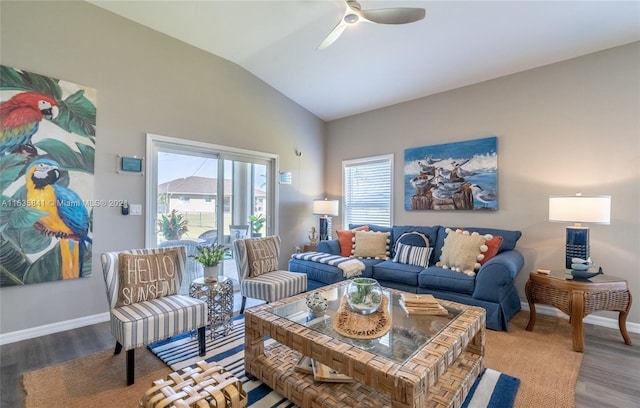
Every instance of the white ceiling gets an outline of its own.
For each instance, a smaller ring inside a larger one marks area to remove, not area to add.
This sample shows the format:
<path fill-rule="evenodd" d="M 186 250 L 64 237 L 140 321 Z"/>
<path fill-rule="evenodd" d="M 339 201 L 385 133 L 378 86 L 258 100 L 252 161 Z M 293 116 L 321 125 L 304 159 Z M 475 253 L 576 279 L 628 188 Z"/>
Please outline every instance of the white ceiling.
<path fill-rule="evenodd" d="M 91 3 L 238 64 L 322 119 L 331 120 L 448 90 L 640 40 L 640 1 L 403 1 L 360 0 L 363 9 L 398 7 L 420 7 L 426 9 L 426 19 L 405 26 L 362 23 L 350 28 L 329 48 L 318 52 L 317 47 L 343 16 L 345 5 L 344 0 L 185 1 L 119 1 L 89 0 Z"/>

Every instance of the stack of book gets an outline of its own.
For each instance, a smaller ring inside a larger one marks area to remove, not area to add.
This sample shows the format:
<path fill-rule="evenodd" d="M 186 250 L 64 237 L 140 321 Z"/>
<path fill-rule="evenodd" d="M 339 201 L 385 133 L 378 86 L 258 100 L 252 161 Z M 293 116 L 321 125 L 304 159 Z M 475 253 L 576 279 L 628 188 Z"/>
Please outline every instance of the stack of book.
<path fill-rule="evenodd" d="M 439 303 L 432 295 L 428 294 L 413 295 L 411 294 L 403 294 L 399 302 L 404 311 L 409 314 L 432 315 L 447 315 L 448 311 L 442 306 Z"/>

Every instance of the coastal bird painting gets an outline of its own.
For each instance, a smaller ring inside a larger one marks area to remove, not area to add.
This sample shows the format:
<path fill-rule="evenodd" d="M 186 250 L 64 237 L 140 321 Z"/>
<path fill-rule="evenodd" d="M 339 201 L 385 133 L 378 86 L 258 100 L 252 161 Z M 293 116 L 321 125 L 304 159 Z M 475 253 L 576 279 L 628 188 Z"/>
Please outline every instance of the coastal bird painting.
<path fill-rule="evenodd" d="M 31 143 L 32 136 L 38 131 L 40 123 L 43 119 L 52 120 L 57 117 L 59 111 L 57 101 L 53 98 L 42 93 L 32 92 L 21 92 L 0 104 L 0 157 L 9 153 L 23 154 L 29 157 L 36 156 L 36 149 Z"/>
<path fill-rule="evenodd" d="M 493 203 L 497 200 L 497 196 L 495 190 L 484 189 L 480 186 L 474 183 L 471 187 L 472 192 L 475 199 L 482 203 L 485 207 Z"/>
<path fill-rule="evenodd" d="M 498 207 L 497 180 L 497 137 L 487 137 L 487 138 L 406 149 L 404 162 L 405 176 L 405 209 L 410 211 L 415 210 L 457 210 L 496 211 Z"/>
<path fill-rule="evenodd" d="M 89 214 L 82 200 L 78 194 L 67 187 L 57 184 L 62 174 L 58 163 L 49 159 L 38 159 L 29 164 L 25 175 L 26 179 L 27 205 L 44 213 L 33 225 L 34 229 L 44 236 L 51 237 L 59 240 L 61 261 L 61 279 L 70 279 L 77 278 L 82 276 L 84 257 L 87 250 L 87 244 L 91 244 L 92 240 L 89 236 Z"/>

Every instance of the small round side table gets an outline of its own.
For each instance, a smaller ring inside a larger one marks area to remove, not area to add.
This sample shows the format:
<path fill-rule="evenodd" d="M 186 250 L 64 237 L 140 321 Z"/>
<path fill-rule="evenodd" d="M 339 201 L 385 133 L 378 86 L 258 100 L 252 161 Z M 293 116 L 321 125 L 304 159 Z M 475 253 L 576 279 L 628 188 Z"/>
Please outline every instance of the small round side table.
<path fill-rule="evenodd" d="M 619 312 L 618 322 L 620 331 L 624 341 L 628 345 L 632 344 L 626 328 L 626 320 L 632 301 L 631 294 L 627 285 L 627 281 L 608 275 L 598 275 L 588 280 L 574 279 L 568 270 L 556 270 L 547 275 L 534 272 L 530 274 L 525 290 L 530 309 L 530 319 L 526 328 L 527 331 L 532 331 L 535 325 L 536 319 L 535 303 L 547 304 L 556 307 L 569 316 L 572 328 L 573 350 L 579 352 L 584 352 L 583 318 L 593 312 L 606 310 Z"/>
<path fill-rule="evenodd" d="M 232 328 L 233 324 L 233 284 L 231 279 L 225 276 L 219 276 L 217 282 L 207 282 L 202 277 L 194 279 L 191 284 L 189 290 L 189 296 L 200 299 L 205 300 L 208 306 L 208 323 L 210 331 L 210 337 L 213 338 L 219 334 L 224 336 L 228 335 Z"/>

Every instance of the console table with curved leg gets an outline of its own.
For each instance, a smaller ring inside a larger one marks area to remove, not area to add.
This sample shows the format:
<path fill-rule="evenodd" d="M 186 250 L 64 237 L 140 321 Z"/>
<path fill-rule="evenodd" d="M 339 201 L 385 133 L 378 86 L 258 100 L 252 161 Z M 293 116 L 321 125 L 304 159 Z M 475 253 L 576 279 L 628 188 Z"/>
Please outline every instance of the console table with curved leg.
<path fill-rule="evenodd" d="M 583 318 L 591 313 L 598 311 L 619 311 L 618 324 L 624 341 L 627 345 L 631 345 L 631 340 L 626 328 L 626 320 L 632 301 L 631 293 L 628 288 L 627 281 L 607 275 L 599 275 L 588 280 L 573 279 L 569 270 L 552 271 L 549 275 L 537 273 L 531 273 L 525 287 L 526 294 L 530 309 L 530 317 L 526 330 L 532 331 L 535 325 L 536 319 L 535 303 L 546 304 L 556 307 L 569 316 L 572 328 L 573 350 L 579 352 L 584 352 Z"/>

